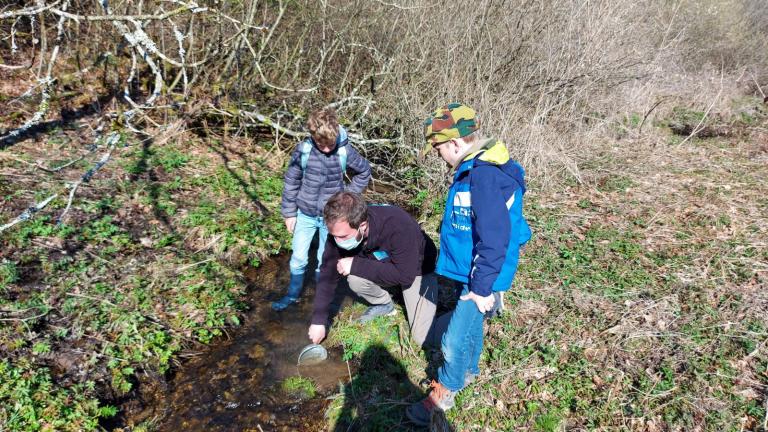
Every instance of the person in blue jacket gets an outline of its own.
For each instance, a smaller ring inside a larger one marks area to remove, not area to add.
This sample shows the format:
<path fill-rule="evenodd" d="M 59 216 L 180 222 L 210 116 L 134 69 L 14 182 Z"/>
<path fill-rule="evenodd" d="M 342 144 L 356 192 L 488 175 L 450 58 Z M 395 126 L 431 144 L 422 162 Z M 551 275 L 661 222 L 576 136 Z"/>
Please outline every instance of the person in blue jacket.
<path fill-rule="evenodd" d="M 308 264 L 310 245 L 315 234 L 319 232 L 319 240 L 317 254 L 318 263 L 314 273 L 317 280 L 328 233 L 327 228 L 323 220 L 323 208 L 330 197 L 337 192 L 346 191 L 362 193 L 371 178 L 371 168 L 369 162 L 350 145 L 346 129 L 339 125 L 336 112 L 331 107 L 311 112 L 306 125 L 310 135 L 297 146 L 293 153 L 284 177 L 284 187 L 282 196 L 281 211 L 287 230 L 293 234 L 292 253 L 289 264 L 290 270 L 290 279 L 286 295 L 271 304 L 273 310 L 280 311 L 297 302 L 302 290 L 306 268 Z M 344 175 L 349 168 L 351 183 L 345 186 Z"/>
<path fill-rule="evenodd" d="M 479 126 L 474 109 L 462 104 L 452 103 L 437 109 L 424 123 L 427 143 L 424 154 L 433 147 L 453 169 L 453 182 L 449 190 L 440 231 L 440 246 L 436 273 L 456 281 L 461 286 L 461 295 L 441 342 L 444 363 L 438 370 L 438 379 L 431 383 L 432 392 L 425 399 L 408 407 L 406 414 L 411 421 L 422 426 L 429 425 L 432 412 L 436 409 L 446 411 L 453 407 L 456 393 L 471 383 L 479 373 L 479 360 L 483 344 L 483 325 L 485 316 L 499 301 L 500 293 L 510 288 L 517 270 L 520 247 L 530 239 L 531 231 L 523 215 L 524 169 L 511 158 L 505 144 L 499 140 L 484 138 L 478 131 Z"/>

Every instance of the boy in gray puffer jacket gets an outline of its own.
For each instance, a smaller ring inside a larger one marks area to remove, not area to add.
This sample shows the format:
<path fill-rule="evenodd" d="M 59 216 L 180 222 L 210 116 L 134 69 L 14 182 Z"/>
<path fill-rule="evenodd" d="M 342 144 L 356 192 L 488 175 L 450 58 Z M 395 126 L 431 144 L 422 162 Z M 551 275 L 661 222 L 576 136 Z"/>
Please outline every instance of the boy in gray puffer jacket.
<path fill-rule="evenodd" d="M 311 113 L 306 124 L 311 136 L 300 142 L 294 151 L 284 177 L 284 188 L 282 198 L 281 213 L 285 220 L 286 228 L 293 234 L 292 253 L 289 266 L 291 274 L 286 296 L 271 304 L 274 310 L 280 311 L 297 302 L 301 292 L 307 265 L 310 245 L 315 233 L 319 231 L 319 244 L 317 254 L 318 266 L 314 273 L 316 278 L 320 266 L 328 232 L 323 220 L 323 209 L 330 196 L 337 192 L 345 190 L 361 194 L 371 178 L 371 169 L 368 161 L 357 152 L 349 143 L 346 130 L 338 124 L 336 112 L 329 107 Z M 345 187 L 344 177 L 347 167 L 351 173 L 351 183 Z"/>

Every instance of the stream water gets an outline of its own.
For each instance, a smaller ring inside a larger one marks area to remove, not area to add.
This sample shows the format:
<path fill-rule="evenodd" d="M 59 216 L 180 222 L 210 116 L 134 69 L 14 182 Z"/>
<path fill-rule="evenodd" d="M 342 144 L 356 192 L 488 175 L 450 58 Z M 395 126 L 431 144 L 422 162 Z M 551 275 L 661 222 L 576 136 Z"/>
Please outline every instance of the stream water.
<path fill-rule="evenodd" d="M 288 279 L 287 256 L 277 258 L 256 269 L 246 269 L 245 275 L 252 285 L 248 301 L 253 308 L 244 315 L 243 326 L 229 333 L 229 338 L 217 341 L 214 346 L 180 366 L 167 384 L 144 385 L 139 397 L 125 403 L 121 408 L 125 412 L 124 425 L 129 427 L 142 421 L 151 422 L 156 430 L 172 432 L 192 430 L 217 431 L 247 430 L 256 431 L 315 431 L 323 429 L 325 412 L 328 402 L 324 396 L 334 393 L 341 383 L 348 382 L 350 372 L 339 351 L 329 349 L 329 359 L 315 366 L 297 366 L 297 355 L 308 342 L 307 332 L 314 291 L 314 281 L 308 281 L 301 302 L 280 313 L 272 311 L 269 302 L 279 296 Z M 286 378 L 299 375 L 309 378 L 316 384 L 317 394 L 313 399 L 301 400 L 282 391 L 280 385 Z"/>

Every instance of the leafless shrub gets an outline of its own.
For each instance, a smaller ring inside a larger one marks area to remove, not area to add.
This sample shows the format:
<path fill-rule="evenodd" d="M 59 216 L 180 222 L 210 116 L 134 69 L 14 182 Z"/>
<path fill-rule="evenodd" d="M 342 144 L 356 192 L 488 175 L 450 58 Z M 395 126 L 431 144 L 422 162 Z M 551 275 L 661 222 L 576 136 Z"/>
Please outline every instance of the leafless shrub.
<path fill-rule="evenodd" d="M 686 0 L 680 2 L 680 11 L 677 24 L 684 30 L 684 44 L 681 48 L 681 57 L 689 68 L 699 68 L 714 65 L 727 71 L 756 64 L 764 64 L 768 56 L 765 48 L 768 41 L 768 26 L 765 21 L 768 16 L 768 3 L 757 0 L 696 1 Z"/>
<path fill-rule="evenodd" d="M 641 115 L 644 123 L 668 114 L 673 107 L 685 104 L 714 112 L 727 108 L 728 97 L 747 85 L 756 92 L 764 90 L 768 60 L 768 6 L 760 0 L 695 1 L 625 0 L 488 0 L 452 2 L 450 7 L 432 0 L 400 0 L 396 2 L 344 0 L 275 2 L 246 1 L 238 2 L 114 2 L 105 10 L 97 1 L 20 1 L 0 11 L 0 45 L 4 73 L 17 77 L 32 73 L 45 84 L 37 114 L 5 126 L 10 130 L 45 119 L 50 88 L 79 83 L 82 91 L 121 92 L 128 109 L 120 121 L 132 127 L 157 126 L 160 110 L 146 111 L 148 105 L 162 105 L 166 115 L 181 115 L 193 122 L 213 116 L 225 123 L 239 122 L 240 129 L 253 126 L 253 116 L 238 115 L 237 109 L 260 113 L 261 122 L 274 127 L 277 140 L 284 129 L 301 130 L 307 110 L 333 103 L 367 156 L 378 168 L 378 178 L 402 186 L 412 175 L 422 142 L 421 121 L 435 106 L 461 100 L 478 110 L 485 134 L 503 139 L 533 175 L 544 180 L 562 173 L 579 177 L 579 163 L 627 114 Z M 440 161 L 420 163 L 420 187 L 439 188 L 444 180 Z M 187 103 L 181 113 L 166 110 Z"/>

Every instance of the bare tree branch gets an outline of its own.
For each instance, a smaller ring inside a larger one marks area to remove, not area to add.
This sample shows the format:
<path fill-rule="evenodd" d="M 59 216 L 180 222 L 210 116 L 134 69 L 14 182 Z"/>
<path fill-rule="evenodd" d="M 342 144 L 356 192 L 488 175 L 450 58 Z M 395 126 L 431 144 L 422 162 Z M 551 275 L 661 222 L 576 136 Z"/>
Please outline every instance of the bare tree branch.
<path fill-rule="evenodd" d="M 58 193 L 56 193 L 51 195 L 47 198 L 28 208 L 13 220 L 9 222 L 4 225 L 0 226 L 0 233 L 13 226 L 21 222 L 31 219 L 33 215 L 41 210 L 49 204 L 52 200 L 58 196 Z"/>
<path fill-rule="evenodd" d="M 92 16 L 80 15 L 68 13 L 64 10 L 53 8 L 50 12 L 64 17 L 78 21 L 80 20 L 91 21 L 161 21 L 188 11 L 194 13 L 200 13 L 209 9 L 199 7 L 195 4 L 186 5 L 159 15 L 98 15 Z"/>
<path fill-rule="evenodd" d="M 61 2 L 58 0 L 50 4 L 42 6 L 40 5 L 36 6 L 32 6 L 18 10 L 8 12 L 0 13 L 0 19 L 3 19 L 20 16 L 32 16 L 45 11 L 53 8 Z"/>
<path fill-rule="evenodd" d="M 120 141 L 120 135 L 116 132 L 112 132 L 106 140 L 107 150 L 102 156 L 99 161 L 94 164 L 94 166 L 87 171 L 75 182 L 71 184 L 67 204 L 65 208 L 57 219 L 56 224 L 62 224 L 72 204 L 76 191 L 83 182 L 88 183 L 93 176 L 93 175 L 107 163 L 111 157 L 112 153 L 116 146 Z"/>

